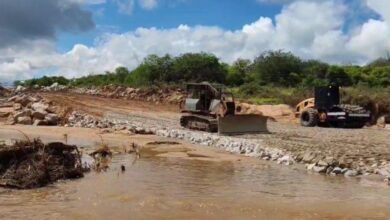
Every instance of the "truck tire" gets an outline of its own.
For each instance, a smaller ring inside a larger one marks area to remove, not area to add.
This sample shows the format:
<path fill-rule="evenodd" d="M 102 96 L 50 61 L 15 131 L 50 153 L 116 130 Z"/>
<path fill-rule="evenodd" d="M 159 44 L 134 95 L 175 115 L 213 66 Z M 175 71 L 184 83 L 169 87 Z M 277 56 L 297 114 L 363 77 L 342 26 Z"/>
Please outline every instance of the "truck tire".
<path fill-rule="evenodd" d="M 300 116 L 300 122 L 302 126 L 307 127 L 313 127 L 317 126 L 318 120 L 318 112 L 314 109 L 307 109 L 302 112 Z"/>

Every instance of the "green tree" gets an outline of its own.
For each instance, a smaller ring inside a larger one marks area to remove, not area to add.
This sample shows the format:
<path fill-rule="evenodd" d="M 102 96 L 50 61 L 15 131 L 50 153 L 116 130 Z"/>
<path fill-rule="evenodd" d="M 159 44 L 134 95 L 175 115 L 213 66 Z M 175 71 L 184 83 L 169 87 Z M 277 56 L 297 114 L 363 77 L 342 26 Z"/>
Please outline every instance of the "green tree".
<path fill-rule="evenodd" d="M 246 59 L 238 59 L 229 67 L 228 68 L 228 74 L 226 79 L 226 83 L 229 85 L 234 86 L 239 86 L 243 84 L 246 80 L 248 76 L 251 64 L 251 61 Z"/>
<path fill-rule="evenodd" d="M 199 82 L 206 81 L 222 83 L 224 82 L 227 74 L 227 71 L 223 64 L 220 63 L 218 58 L 212 54 L 202 53 L 187 53 L 175 58 L 173 63 L 172 70 L 173 68 L 172 74 L 168 81 L 171 82 L 177 82 L 181 81 L 188 82 Z"/>
<path fill-rule="evenodd" d="M 330 84 L 333 84 L 343 86 L 350 86 L 352 83 L 352 81 L 348 74 L 344 71 L 344 69 L 338 66 L 331 66 L 328 70 L 326 76 L 326 78 Z"/>
<path fill-rule="evenodd" d="M 294 73 L 301 73 L 302 67 L 302 62 L 299 57 L 294 56 L 292 53 L 280 51 L 269 51 L 264 53 L 255 59 L 253 65 L 254 77 L 263 84 L 272 84 L 284 86 L 293 86 L 300 82 L 299 81 Z"/>

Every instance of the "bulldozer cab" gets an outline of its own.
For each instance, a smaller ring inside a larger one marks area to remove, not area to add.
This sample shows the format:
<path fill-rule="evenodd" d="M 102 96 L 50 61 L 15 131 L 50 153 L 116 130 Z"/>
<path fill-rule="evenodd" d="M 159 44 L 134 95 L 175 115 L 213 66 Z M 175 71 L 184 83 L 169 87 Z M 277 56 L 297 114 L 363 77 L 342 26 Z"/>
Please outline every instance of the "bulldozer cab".
<path fill-rule="evenodd" d="M 187 96 L 185 108 L 184 110 L 188 111 L 205 112 L 209 112 L 216 105 L 225 100 L 230 100 L 230 102 L 234 102 L 232 96 L 225 95 L 223 86 L 218 84 L 214 85 L 205 82 L 203 83 L 195 83 L 187 84 Z"/>

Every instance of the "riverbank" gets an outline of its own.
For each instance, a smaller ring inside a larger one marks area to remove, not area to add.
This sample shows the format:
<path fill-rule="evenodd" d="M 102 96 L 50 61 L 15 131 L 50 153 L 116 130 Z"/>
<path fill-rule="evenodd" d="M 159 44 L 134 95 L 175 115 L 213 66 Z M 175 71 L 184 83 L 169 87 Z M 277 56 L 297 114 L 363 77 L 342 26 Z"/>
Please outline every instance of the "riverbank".
<path fill-rule="evenodd" d="M 249 135 L 234 137 L 219 136 L 215 134 L 186 130 L 181 128 L 178 123 L 180 115 L 177 110 L 151 103 L 127 101 L 85 95 L 71 94 L 55 94 L 47 93 L 43 96 L 53 100 L 61 100 L 61 104 L 83 111 L 86 116 L 81 115 L 72 117 L 68 126 L 89 127 L 99 127 L 108 131 L 122 130 L 131 134 L 138 130 L 151 132 L 159 136 L 185 140 L 197 144 L 211 146 L 231 152 L 276 162 L 281 164 L 290 165 L 296 163 L 303 164 L 308 170 L 329 175 L 360 176 L 377 175 L 386 180 L 389 176 L 390 149 L 387 141 L 390 130 L 373 128 L 357 129 L 306 128 L 290 123 L 283 123 L 269 122 L 270 134 Z M 89 118 L 88 113 L 96 116 Z"/>

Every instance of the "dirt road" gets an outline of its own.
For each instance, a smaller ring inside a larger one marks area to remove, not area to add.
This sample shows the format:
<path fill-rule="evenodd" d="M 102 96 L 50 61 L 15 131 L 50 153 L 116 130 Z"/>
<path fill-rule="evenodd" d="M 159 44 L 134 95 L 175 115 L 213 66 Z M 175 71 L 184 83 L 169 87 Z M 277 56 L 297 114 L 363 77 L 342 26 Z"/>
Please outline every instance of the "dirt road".
<path fill-rule="evenodd" d="M 260 139 L 265 142 L 268 146 L 288 151 L 303 158 L 309 152 L 314 154 L 313 159 L 317 158 L 322 159 L 329 157 L 335 158 L 347 165 L 351 165 L 355 168 L 360 168 L 371 173 L 375 172 L 375 168 L 379 165 L 390 162 L 390 143 L 388 139 L 390 136 L 389 130 L 371 128 L 357 129 L 310 128 L 306 128 L 293 124 L 269 122 L 269 126 L 270 134 L 248 135 L 243 137 L 250 139 Z M 42 94 L 47 98 L 55 101 L 63 105 L 69 106 L 76 110 L 81 110 L 94 115 L 105 117 L 118 119 L 137 120 L 141 123 L 147 123 L 153 125 L 164 125 L 171 128 L 179 128 L 178 120 L 180 116 L 177 106 L 167 105 L 156 105 L 152 103 L 95 97 L 86 95 L 58 93 Z"/>

